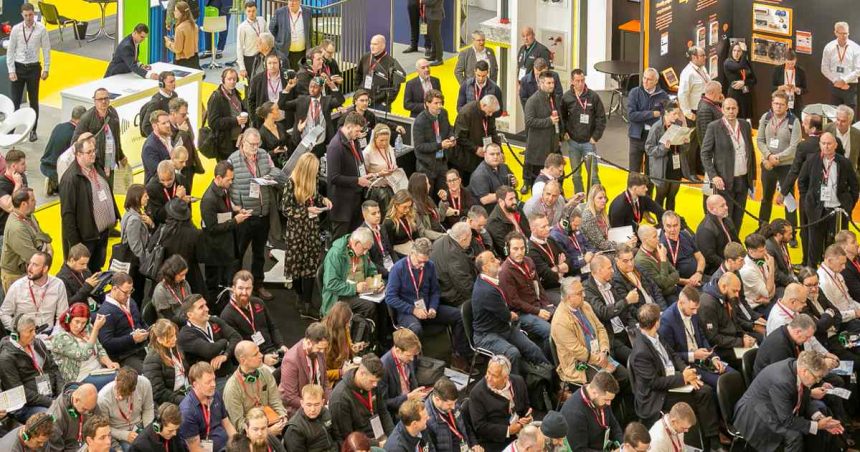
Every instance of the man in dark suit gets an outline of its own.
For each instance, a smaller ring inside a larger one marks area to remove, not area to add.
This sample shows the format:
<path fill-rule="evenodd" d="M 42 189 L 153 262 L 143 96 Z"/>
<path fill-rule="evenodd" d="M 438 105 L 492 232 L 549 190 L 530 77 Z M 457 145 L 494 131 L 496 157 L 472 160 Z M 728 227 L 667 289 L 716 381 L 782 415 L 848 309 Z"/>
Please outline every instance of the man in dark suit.
<path fill-rule="evenodd" d="M 449 155 L 449 164 L 459 171 L 464 186 L 469 186 L 471 175 L 482 161 L 486 146 L 492 143 L 500 146 L 501 140 L 496 132 L 495 115 L 500 109 L 499 100 L 493 95 L 488 95 L 481 98 L 481 100 L 468 103 L 458 109 L 458 114 L 454 124 L 457 146 Z"/>
<path fill-rule="evenodd" d="M 306 50 L 311 47 L 313 31 L 312 26 L 312 12 L 310 8 L 302 5 L 300 0 L 289 0 L 286 7 L 281 7 L 277 9 L 269 25 L 269 31 L 274 35 L 276 44 L 275 49 L 282 58 L 289 60 L 290 68 L 298 70 L 300 61 L 305 55 Z"/>
<path fill-rule="evenodd" d="M 331 95 L 322 95 L 322 85 L 326 82 L 318 77 L 311 80 L 308 95 L 302 95 L 295 99 L 287 102 L 285 106 L 285 111 L 295 112 L 295 126 L 292 133 L 294 143 L 299 143 L 306 134 L 313 128 L 320 125 L 326 130 L 312 150 L 319 158 L 324 154 L 326 145 L 336 133 L 335 123 L 331 117 L 331 112 L 344 104 L 343 94 L 338 90 L 334 81 L 328 80 Z"/>
<path fill-rule="evenodd" d="M 387 280 L 389 272 L 397 259 L 389 238 L 386 229 L 380 227 L 382 220 L 382 214 L 379 204 L 374 200 L 365 200 L 361 206 L 361 211 L 364 221 L 359 227 L 366 227 L 374 234 L 374 242 L 369 252 L 370 259 L 386 281 Z"/>
<path fill-rule="evenodd" d="M 632 308 L 639 309 L 643 305 L 647 303 L 655 303 L 662 309 L 666 308 L 667 304 L 660 288 L 654 280 L 650 276 L 639 271 L 634 265 L 635 251 L 629 244 L 623 243 L 618 246 L 615 256 L 616 271 L 613 276 L 612 281 L 612 289 L 616 299 L 622 299 L 632 292 L 637 293 L 640 301 L 638 305 Z M 632 313 L 635 318 L 635 311 Z"/>
<path fill-rule="evenodd" d="M 247 105 L 254 127 L 259 127 L 265 121 L 256 114 L 257 108 L 271 99 L 270 93 L 277 93 L 277 103 L 279 108 L 285 112 L 284 125 L 288 128 L 294 126 L 294 113 L 286 111 L 286 102 L 295 98 L 296 94 L 297 79 L 286 80 L 280 65 L 280 59 L 274 52 L 265 57 L 265 70 L 251 78 L 247 90 Z"/>
<path fill-rule="evenodd" d="M 787 49 L 783 55 L 785 63 L 773 69 L 772 78 L 772 90 L 781 90 L 789 95 L 789 108 L 797 117 L 801 117 L 804 106 L 802 99 L 802 95 L 807 93 L 807 80 L 805 70 L 801 67 L 797 65 L 797 56 L 793 49 Z"/>
<path fill-rule="evenodd" d="M 405 78 L 405 72 L 399 62 L 386 51 L 386 38 L 381 35 L 374 35 L 370 41 L 370 52 L 361 57 L 356 68 L 356 80 L 359 87 L 369 91 L 371 99 L 371 108 L 390 112 L 390 107 L 399 92 L 400 85 Z"/>
<path fill-rule="evenodd" d="M 858 155 L 860 155 L 860 129 L 851 126 L 854 122 L 854 110 L 850 107 L 841 104 L 837 109 L 835 120 L 825 126 L 824 132 L 828 132 L 834 135 L 842 148 L 842 153 L 837 149 L 837 153 L 846 156 L 854 168 L 858 168 Z"/>
<path fill-rule="evenodd" d="M 794 229 L 788 221 L 782 218 L 778 218 L 771 222 L 768 228 L 770 236 L 766 241 L 766 251 L 774 258 L 775 268 L 775 273 L 774 280 L 777 287 L 784 287 L 793 282 L 797 282 L 792 265 L 791 258 L 788 252 L 788 246 L 794 234 Z"/>
<path fill-rule="evenodd" d="M 586 300 L 592 308 L 595 314 L 604 325 L 612 343 L 611 347 L 612 355 L 623 363 L 628 362 L 631 344 L 625 328 L 634 325 L 636 321 L 635 315 L 639 302 L 639 293 L 633 289 L 622 298 L 616 298 L 611 285 L 614 272 L 612 262 L 606 255 L 598 254 L 593 257 L 589 265 L 592 277 L 585 280 L 583 284 Z"/>
<path fill-rule="evenodd" d="M 753 450 L 764 452 L 773 452 L 779 449 L 789 452 L 812 450 L 826 452 L 840 450 L 836 445 L 834 435 L 840 435 L 845 431 L 840 422 L 822 412 L 819 405 L 810 399 L 811 388 L 825 376 L 829 369 L 822 354 L 812 351 L 803 351 L 797 359 L 791 358 L 772 364 L 764 369 L 750 385 L 736 405 L 733 423 Z"/>
<path fill-rule="evenodd" d="M 469 395 L 469 414 L 478 444 L 483 447 L 485 452 L 501 452 L 507 443 L 513 440 L 523 427 L 531 423 L 532 419 L 528 392 L 526 384 L 522 377 L 511 374 L 511 362 L 503 356 L 497 355 L 490 359 L 485 376 L 475 384 Z M 502 390 L 509 390 L 512 397 L 509 399 L 500 394 Z"/>
<path fill-rule="evenodd" d="M 820 139 L 820 154 L 811 155 L 802 168 L 798 181 L 798 186 L 801 193 L 805 193 L 801 202 L 806 208 L 808 222 L 818 224 L 812 230 L 808 231 L 809 245 L 806 264 L 814 268 L 820 263 L 825 247 L 830 243 L 838 225 L 844 221 L 838 213 L 818 222 L 837 208 L 841 208 L 850 215 L 858 198 L 860 187 L 855 169 L 847 158 L 836 153 L 837 141 L 833 134 L 823 133 Z"/>
<path fill-rule="evenodd" d="M 425 174 L 428 178 L 430 185 L 430 192 L 435 193 L 445 188 L 445 174 L 447 170 L 447 153 L 456 146 L 456 137 L 449 121 L 447 111 L 443 108 L 444 98 L 441 92 L 437 90 L 430 90 L 424 97 L 425 111 L 421 112 L 415 120 L 412 129 L 413 145 L 417 162 L 416 170 Z"/>
<path fill-rule="evenodd" d="M 620 444 L 623 438 L 623 432 L 620 424 L 610 408 L 612 402 L 620 390 L 618 383 L 610 372 L 601 371 L 596 374 L 588 384 L 582 387 L 566 400 L 560 411 L 567 424 L 568 430 L 566 439 L 568 444 L 575 444 L 586 450 L 604 450 L 605 440 L 614 441 Z"/>
<path fill-rule="evenodd" d="M 142 65 L 138 60 L 138 46 L 147 36 L 149 32 L 147 24 L 139 23 L 135 27 L 132 33 L 121 40 L 117 46 L 104 76 L 106 78 L 115 75 L 133 72 L 143 78 L 158 79 L 158 74 L 151 72 L 149 65 Z"/>
<path fill-rule="evenodd" d="M 327 181 L 329 194 L 333 207 L 330 213 L 333 240 L 338 238 L 356 229 L 361 222 L 360 210 L 354 207 L 360 204 L 363 190 L 371 184 L 371 179 L 367 176 L 361 151 L 355 142 L 361 133 L 366 121 L 359 113 L 350 112 L 347 116 L 342 127 L 329 143 L 326 150 L 327 170 Z"/>
<path fill-rule="evenodd" d="M 546 290 L 555 292 L 548 297 L 553 300 L 560 300 L 559 291 L 561 279 L 569 274 L 569 266 L 566 260 L 566 256 L 560 246 L 549 235 L 551 226 L 547 215 L 537 212 L 529 216 L 529 226 L 531 233 L 527 249 L 528 256 L 533 260 L 540 285 Z"/>
<path fill-rule="evenodd" d="M 660 222 L 665 211 L 658 203 L 648 196 L 648 177 L 641 173 L 635 172 L 629 172 L 627 180 L 627 190 L 615 197 L 610 204 L 608 214 L 611 228 L 632 225 L 634 232 L 638 232 L 639 224 L 642 220 L 645 212 L 652 213 Z"/>
<path fill-rule="evenodd" d="M 251 216 L 251 211 L 235 209 L 230 199 L 229 191 L 233 181 L 234 173 L 232 165 L 228 160 L 222 160 L 216 164 L 214 171 L 214 178 L 204 193 L 200 203 L 201 224 L 202 234 L 198 246 L 200 251 L 198 260 L 205 265 L 206 285 L 209 295 L 207 299 L 214 303 L 221 290 L 230 286 L 236 264 L 236 227 Z"/>
<path fill-rule="evenodd" d="M 538 58 L 543 58 L 550 67 L 552 58 L 548 48 L 541 43 L 536 41 L 534 29 L 530 26 L 526 26 L 521 29 L 520 36 L 523 42 L 518 51 L 517 56 L 518 79 L 522 79 L 527 73 L 533 70 L 535 62 Z"/>
<path fill-rule="evenodd" d="M 457 62 L 455 66 L 454 73 L 456 80 L 461 84 L 473 73 L 478 61 L 487 61 L 489 65 L 489 76 L 491 80 L 498 81 L 498 62 L 494 50 L 485 46 L 486 39 L 483 32 L 477 30 L 472 32 L 472 45 L 459 53 Z"/>
<path fill-rule="evenodd" d="M 562 100 L 555 92 L 555 80 L 551 73 L 544 71 L 540 76 L 540 90 L 530 97 L 524 107 L 525 124 L 527 137 L 527 143 L 523 168 L 523 185 L 520 192 L 525 194 L 543 167 L 546 158 L 549 153 L 559 153 L 560 138 L 564 128 L 561 114 Z"/>
<path fill-rule="evenodd" d="M 685 286 L 680 295 L 677 302 L 668 307 L 661 315 L 659 331 L 660 336 L 673 352 L 690 365 L 695 366 L 704 382 L 712 387 L 716 387 L 719 376 L 723 373 L 733 371 L 710 350 L 711 347 L 703 333 L 698 315 L 700 297 L 698 290 L 691 286 Z"/>
<path fill-rule="evenodd" d="M 480 61 L 476 63 L 473 76 L 467 79 L 461 84 L 458 95 L 457 106 L 459 112 L 465 104 L 473 101 L 482 99 L 486 96 L 491 95 L 495 96 L 499 103 L 500 107 L 498 111 L 494 114 L 494 117 L 499 117 L 504 109 L 503 104 L 503 94 L 501 89 L 494 81 L 489 78 L 489 64 L 485 61 Z"/>
<path fill-rule="evenodd" d="M 701 296 L 701 301 L 699 311 L 699 320 L 700 326 L 704 326 L 704 334 L 709 344 L 714 347 L 714 352 L 725 362 L 736 368 L 740 368 L 741 364 L 734 352 L 734 348 L 750 348 L 756 344 L 756 339 L 752 336 L 744 333 L 743 329 L 735 319 L 735 310 L 739 308 L 735 301 L 738 297 L 741 285 L 740 280 L 735 273 L 727 273 L 721 276 L 717 284 L 706 285 Z"/>
<path fill-rule="evenodd" d="M 767 335 L 756 353 L 753 371 L 753 376 L 757 375 L 769 365 L 790 358 L 797 358 L 805 345 L 815 335 L 816 325 L 813 319 L 805 314 L 798 314 L 788 323 L 779 327 Z"/>
<path fill-rule="evenodd" d="M 169 114 L 164 110 L 157 110 L 150 113 L 148 120 L 151 124 L 153 129 L 142 146 L 141 157 L 144 168 L 144 184 L 148 183 L 155 175 L 159 162 L 171 159 L 172 144 L 171 137 L 172 133 L 169 118 Z"/>
<path fill-rule="evenodd" d="M 708 125 L 702 145 L 701 156 L 706 175 L 717 192 L 726 196 L 729 202 L 729 215 L 734 225 L 740 230 L 742 224 L 746 202 L 750 190 L 755 188 L 756 164 L 750 123 L 737 119 L 738 105 L 736 100 L 727 97 L 723 104 L 724 117 L 719 121 L 715 121 Z M 736 160 L 741 167 L 736 168 Z"/>
<path fill-rule="evenodd" d="M 478 275 L 474 265 L 474 257 L 479 253 L 473 253 L 471 246 L 473 240 L 471 227 L 465 222 L 458 222 L 449 230 L 447 235 L 441 237 L 434 242 L 430 258 L 436 265 L 441 294 L 440 299 L 441 303 L 451 306 L 458 307 L 471 298 L 473 286 L 473 282 Z"/>
<path fill-rule="evenodd" d="M 410 117 L 415 118 L 425 110 L 425 97 L 430 91 L 434 90 L 441 91 L 441 87 L 439 79 L 431 75 L 430 64 L 426 59 L 421 58 L 415 63 L 417 76 L 406 83 L 404 95 L 404 109 L 410 112 Z"/>
<path fill-rule="evenodd" d="M 657 333 L 660 326 L 660 308 L 654 304 L 647 304 L 640 309 L 638 317 L 640 332 L 633 341 L 633 350 L 630 357 L 631 369 L 635 376 L 634 383 L 635 409 L 637 417 L 646 420 L 656 420 L 662 411 L 668 411 L 675 403 L 683 401 L 694 407 L 701 431 L 709 450 L 715 451 L 722 450 L 719 440 L 719 419 L 713 388 L 703 382 L 696 369 L 686 365 L 682 359 L 672 351 L 671 346 Z M 694 389 L 690 392 L 673 392 L 669 390 L 690 384 Z"/>
<path fill-rule="evenodd" d="M 707 212 L 705 218 L 699 225 L 696 231 L 696 245 L 705 257 L 706 265 L 704 273 L 708 275 L 713 274 L 724 260 L 724 250 L 726 245 L 731 242 L 739 242 L 737 231 L 732 221 L 728 216 L 729 209 L 725 199 L 720 195 L 715 194 L 708 197 L 706 202 Z"/>
<path fill-rule="evenodd" d="M 393 418 L 396 418 L 400 407 L 407 399 L 423 397 L 429 392 L 425 387 L 418 386 L 415 359 L 421 353 L 421 342 L 417 335 L 407 328 L 399 328 L 393 334 L 393 347 L 386 352 L 381 358 L 382 363 L 385 374 L 380 383 L 381 388 L 386 397 L 386 406 Z"/>
<path fill-rule="evenodd" d="M 407 6 L 410 28 L 410 45 L 407 49 L 403 50 L 403 54 L 414 53 L 418 51 L 418 45 L 421 28 L 421 24 L 425 23 L 420 4 L 422 0 L 408 0 Z M 425 31 L 424 36 L 425 57 L 426 56 L 430 57 L 429 52 L 431 45 L 430 38 Z"/>
<path fill-rule="evenodd" d="M 186 193 L 188 193 L 184 178 L 181 174 L 177 174 L 173 162 L 169 160 L 159 162 L 156 173 L 145 185 L 149 200 L 147 207 L 147 212 L 152 219 L 156 227 L 164 223 L 167 219 L 166 205 L 172 198 L 189 199 Z"/>

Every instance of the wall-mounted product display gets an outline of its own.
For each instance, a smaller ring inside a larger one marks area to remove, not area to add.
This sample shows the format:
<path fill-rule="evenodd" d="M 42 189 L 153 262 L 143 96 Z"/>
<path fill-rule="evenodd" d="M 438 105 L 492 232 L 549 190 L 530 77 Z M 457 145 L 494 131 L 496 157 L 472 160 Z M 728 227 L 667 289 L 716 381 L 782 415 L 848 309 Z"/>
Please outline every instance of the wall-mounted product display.
<path fill-rule="evenodd" d="M 677 75 L 674 68 L 670 68 L 664 69 L 661 73 L 663 77 L 670 89 L 679 86 L 679 81 Z"/>
<path fill-rule="evenodd" d="M 541 28 L 537 29 L 537 40 L 546 46 L 550 52 L 554 69 L 560 71 L 564 71 L 568 69 L 568 42 L 567 33 L 560 31 Z"/>
<path fill-rule="evenodd" d="M 788 8 L 759 3 L 753 3 L 752 28 L 753 32 L 760 32 L 777 34 L 785 36 L 791 36 L 793 32 L 792 27 L 792 10 Z"/>
<path fill-rule="evenodd" d="M 780 38 L 753 33 L 752 36 L 752 52 L 751 57 L 752 61 L 775 65 L 783 64 L 786 50 L 792 47 L 792 39 Z"/>
<path fill-rule="evenodd" d="M 806 31 L 797 30 L 795 37 L 795 50 L 797 53 L 808 54 L 812 54 L 812 32 Z"/>

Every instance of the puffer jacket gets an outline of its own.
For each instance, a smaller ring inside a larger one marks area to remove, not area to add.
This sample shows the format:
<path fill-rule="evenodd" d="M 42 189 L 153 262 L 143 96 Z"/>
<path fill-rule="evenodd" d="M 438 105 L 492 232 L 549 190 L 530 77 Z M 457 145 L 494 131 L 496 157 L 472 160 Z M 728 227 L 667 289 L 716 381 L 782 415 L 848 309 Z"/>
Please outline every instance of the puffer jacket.
<path fill-rule="evenodd" d="M 250 191 L 253 178 L 261 178 L 270 175 L 277 183 L 280 188 L 286 181 L 286 177 L 281 170 L 274 166 L 271 158 L 265 150 L 258 148 L 256 158 L 256 176 L 252 175 L 249 165 L 241 150 L 233 152 L 228 159 L 234 168 L 234 181 L 230 190 L 231 200 L 233 204 L 242 208 L 252 210 L 254 216 L 264 216 L 268 215 L 275 191 L 271 190 L 273 186 L 260 186 L 260 196 L 256 198 L 250 198 Z"/>
<path fill-rule="evenodd" d="M 52 395 L 43 395 L 38 392 L 37 379 L 40 375 L 40 371 L 35 368 L 31 356 L 8 336 L 0 341 L 0 373 L 3 388 L 14 388 L 23 384 L 26 398 L 26 406 L 41 406 L 46 408 L 50 407 L 53 401 L 53 395 L 59 395 L 63 388 L 64 383 L 58 367 L 53 358 L 51 353 L 40 339 L 36 338 L 32 345 L 34 352 L 44 358 L 44 362 L 41 367 L 41 374 L 50 379 Z"/>

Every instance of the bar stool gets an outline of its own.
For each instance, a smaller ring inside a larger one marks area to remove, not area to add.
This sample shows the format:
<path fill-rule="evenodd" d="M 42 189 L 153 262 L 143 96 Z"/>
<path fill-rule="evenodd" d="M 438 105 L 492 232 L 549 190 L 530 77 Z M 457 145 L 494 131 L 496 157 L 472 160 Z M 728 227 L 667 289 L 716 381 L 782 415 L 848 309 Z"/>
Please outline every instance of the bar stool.
<path fill-rule="evenodd" d="M 217 34 L 227 30 L 227 16 L 206 16 L 203 21 L 202 30 L 203 31 L 211 34 L 211 63 L 201 66 L 208 69 L 216 69 L 224 67 L 215 61 L 216 53 L 216 40 Z"/>

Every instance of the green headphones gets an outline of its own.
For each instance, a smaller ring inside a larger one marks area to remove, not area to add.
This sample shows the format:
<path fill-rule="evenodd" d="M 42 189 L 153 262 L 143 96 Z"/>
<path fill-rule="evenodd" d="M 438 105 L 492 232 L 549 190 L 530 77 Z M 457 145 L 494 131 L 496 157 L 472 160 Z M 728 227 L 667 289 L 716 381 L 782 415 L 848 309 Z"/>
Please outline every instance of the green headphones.
<path fill-rule="evenodd" d="M 26 442 L 30 440 L 33 432 L 40 426 L 45 423 L 49 422 L 53 423 L 55 420 L 53 416 L 49 414 L 37 420 L 32 426 L 28 427 L 25 426 L 22 431 L 21 439 Z"/>
<path fill-rule="evenodd" d="M 78 412 L 74 407 L 75 406 L 70 406 L 66 411 L 72 419 L 76 419 L 79 418 L 80 414 Z"/>
<path fill-rule="evenodd" d="M 242 373 L 240 369 L 240 373 L 244 379 L 245 383 L 255 383 L 260 377 L 259 373 L 259 369 L 257 369 L 252 372 L 247 374 Z"/>

